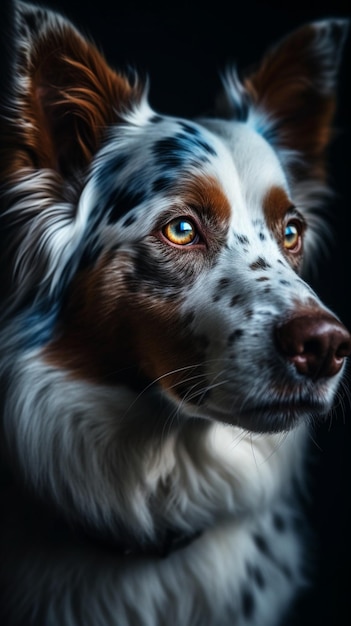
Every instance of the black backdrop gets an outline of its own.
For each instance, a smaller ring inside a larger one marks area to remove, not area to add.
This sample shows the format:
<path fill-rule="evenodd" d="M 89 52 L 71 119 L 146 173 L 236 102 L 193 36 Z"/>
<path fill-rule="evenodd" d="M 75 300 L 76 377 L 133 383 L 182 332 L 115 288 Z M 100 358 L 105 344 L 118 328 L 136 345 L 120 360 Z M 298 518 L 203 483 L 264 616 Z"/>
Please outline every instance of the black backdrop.
<path fill-rule="evenodd" d="M 189 116 L 200 114 L 210 107 L 219 84 L 219 73 L 229 61 L 235 61 L 242 69 L 258 60 L 268 46 L 302 23 L 331 16 L 351 17 L 351 1 L 307 2 L 299 6 L 292 0 L 254 2 L 253 0 L 194 2 L 182 0 L 170 0 L 156 4 L 132 0 L 47 0 L 44 4 L 60 9 L 91 37 L 103 51 L 110 64 L 117 68 L 133 67 L 150 78 L 150 103 L 157 112 Z M 344 399 L 344 408 L 339 407 L 331 423 L 320 425 L 314 432 L 317 462 L 313 470 L 311 493 L 310 516 L 319 547 L 319 561 L 315 584 L 308 590 L 292 622 L 301 626 L 342 626 L 349 623 L 351 520 L 350 508 L 351 450 L 350 402 Z M 351 32 L 340 73 L 339 102 L 336 120 L 338 133 L 330 151 L 330 180 L 337 194 L 331 205 L 335 227 L 335 242 L 328 260 L 319 263 L 319 276 L 313 285 L 327 304 L 335 310 L 351 330 L 350 278 L 351 228 L 350 184 L 351 172 Z"/>

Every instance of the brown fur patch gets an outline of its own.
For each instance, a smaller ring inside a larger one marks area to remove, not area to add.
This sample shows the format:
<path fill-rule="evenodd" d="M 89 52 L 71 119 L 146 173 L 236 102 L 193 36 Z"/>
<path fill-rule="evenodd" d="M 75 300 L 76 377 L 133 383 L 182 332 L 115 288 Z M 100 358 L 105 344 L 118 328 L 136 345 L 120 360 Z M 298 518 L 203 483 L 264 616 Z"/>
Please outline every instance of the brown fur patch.
<path fill-rule="evenodd" d="M 266 222 L 269 228 L 276 236 L 279 232 L 279 239 L 281 236 L 281 232 L 282 222 L 289 208 L 290 208 L 294 205 L 289 199 L 285 190 L 279 187 L 272 187 L 266 195 L 263 202 L 263 206 Z"/>
<path fill-rule="evenodd" d="M 302 260 L 302 249 L 297 253 L 291 252 L 285 249 L 283 245 L 284 229 L 285 219 L 290 210 L 292 213 L 294 209 L 293 203 L 289 199 L 285 190 L 279 187 L 272 187 L 265 196 L 263 203 L 263 208 L 267 225 L 280 245 L 282 251 L 293 268 L 297 271 L 299 270 Z"/>
<path fill-rule="evenodd" d="M 228 199 L 220 185 L 219 181 L 210 176 L 201 176 L 199 175 L 191 179 L 182 181 L 182 185 L 179 189 L 179 193 L 184 201 L 188 206 L 198 208 L 200 213 L 203 211 L 206 216 L 224 222 L 229 222 L 231 212 L 231 208 Z"/>
<path fill-rule="evenodd" d="M 331 95 L 316 87 L 312 79 L 319 74 L 320 59 L 314 53 L 314 45 L 318 46 L 316 30 L 313 26 L 307 25 L 299 29 L 270 52 L 259 67 L 245 82 L 245 86 L 254 102 L 260 107 L 278 120 L 277 132 L 281 144 L 304 154 L 308 162 L 305 166 L 315 176 L 324 178 L 324 167 L 322 156 L 325 149 L 330 140 L 331 130 L 331 122 L 335 107 L 335 99 Z"/>
<path fill-rule="evenodd" d="M 168 303 L 140 289 L 136 291 L 130 285 L 131 264 L 127 256 L 119 255 L 112 259 L 106 256 L 95 269 L 82 272 L 75 280 L 70 295 L 70 302 L 64 316 L 59 337 L 48 346 L 42 354 L 45 360 L 56 367 L 63 368 L 74 378 L 88 380 L 110 385 L 126 381 L 135 386 L 159 379 L 159 384 L 165 387 L 172 393 L 184 393 L 201 379 L 192 380 L 195 371 L 198 376 L 202 371 L 203 354 L 179 314 L 179 302 Z"/>
<path fill-rule="evenodd" d="M 63 315 L 57 338 L 44 350 L 44 358 L 53 365 L 67 369 L 73 376 L 113 384 L 118 377 L 119 371 L 131 366 L 131 356 L 128 323 L 125 312 L 128 306 L 126 300 L 127 295 L 124 285 L 125 277 L 131 269 L 128 259 L 120 256 L 118 272 L 113 265 L 109 257 L 105 256 L 96 267 L 79 273 L 74 280 L 69 294 L 68 303 Z"/>
<path fill-rule="evenodd" d="M 18 92 L 18 103 L 12 119 L 4 130 L 5 138 L 2 147 L 6 154 L 4 177 L 14 175 L 22 168 L 38 168 L 49 167 L 66 174 L 77 168 L 84 167 L 90 160 L 98 148 L 107 125 L 117 122 L 119 118 L 118 111 L 140 98 L 140 91 L 131 87 L 127 80 L 110 69 L 103 57 L 92 44 L 86 42 L 70 24 L 61 25 L 58 29 L 55 23 L 52 28 L 47 28 L 40 32 L 28 51 L 23 51 L 21 55 L 20 66 L 28 86 Z"/>

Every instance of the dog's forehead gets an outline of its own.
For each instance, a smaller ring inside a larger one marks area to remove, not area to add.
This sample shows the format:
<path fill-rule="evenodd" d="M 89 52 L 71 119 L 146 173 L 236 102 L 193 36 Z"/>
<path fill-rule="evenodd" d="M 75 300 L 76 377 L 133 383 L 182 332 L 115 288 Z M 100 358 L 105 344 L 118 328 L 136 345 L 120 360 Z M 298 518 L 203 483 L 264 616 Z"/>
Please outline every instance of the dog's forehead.
<path fill-rule="evenodd" d="M 132 124 L 117 126 L 110 132 L 108 142 L 98 156 L 97 163 L 98 179 L 103 185 L 110 184 L 136 186 L 140 189 L 148 190 L 152 193 L 157 193 L 163 187 L 170 188 L 183 174 L 197 170 L 205 171 L 207 166 L 213 161 L 223 157 L 222 141 L 206 128 L 190 121 L 166 116 L 155 115 L 141 124 Z"/>
<path fill-rule="evenodd" d="M 240 198 L 250 212 L 262 207 L 263 201 L 271 189 L 281 188 L 288 194 L 288 182 L 283 168 L 276 151 L 263 136 L 247 123 L 243 122 L 221 120 L 217 119 L 205 119 L 200 122 L 222 141 L 230 153 L 236 175 L 235 180 L 232 179 L 232 189 L 236 191 L 236 202 Z"/>
<path fill-rule="evenodd" d="M 101 152 L 95 164 L 93 179 L 95 206 L 90 208 L 94 212 L 98 204 L 110 223 L 128 225 L 142 214 L 146 219 L 144 227 L 151 225 L 156 213 L 166 208 L 173 195 L 179 195 L 179 190 L 186 189 L 186 185 L 190 180 L 201 181 L 201 186 L 217 184 L 220 198 L 225 195 L 233 217 L 240 220 L 244 215 L 255 218 L 262 209 L 264 199 L 273 187 L 287 189 L 287 183 L 283 169 L 274 150 L 261 135 L 245 123 L 208 119 L 199 120 L 195 122 L 176 118 L 155 115 L 142 124 L 128 125 L 112 130 L 109 140 Z M 184 191 L 183 202 L 186 206 L 187 199 Z"/>

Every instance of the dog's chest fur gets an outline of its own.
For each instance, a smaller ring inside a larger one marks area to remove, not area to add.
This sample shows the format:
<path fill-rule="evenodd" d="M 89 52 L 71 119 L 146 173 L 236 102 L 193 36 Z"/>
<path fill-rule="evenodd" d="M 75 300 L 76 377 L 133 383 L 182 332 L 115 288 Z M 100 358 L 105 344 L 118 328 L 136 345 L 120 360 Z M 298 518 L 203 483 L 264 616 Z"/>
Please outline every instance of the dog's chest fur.
<path fill-rule="evenodd" d="M 301 537 L 306 535 L 305 521 L 291 484 L 293 477 L 298 481 L 306 436 L 304 427 L 286 436 L 271 435 L 271 441 L 252 435 L 245 437 L 225 426 L 211 426 L 201 444 L 191 444 L 193 437 L 199 437 L 199 432 L 192 433 L 190 427 L 185 440 L 176 442 L 171 436 L 164 444 L 165 459 L 150 455 L 141 471 L 149 480 L 148 490 L 158 496 L 159 489 L 168 494 L 162 504 L 172 509 L 172 522 L 182 528 L 182 538 L 197 528 L 201 531 L 182 546 L 171 546 L 169 553 L 160 556 L 151 548 L 132 550 L 127 542 L 121 545 L 108 536 L 78 532 L 59 523 L 39 506 L 37 511 L 31 501 L 14 499 L 6 531 L 3 535 L 3 561 L 12 592 L 10 602 L 13 614 L 27 614 L 35 596 L 33 623 L 60 626 L 64 624 L 117 624 L 123 626 L 138 624 L 145 626 L 188 624 L 192 626 L 214 626 L 278 624 L 295 595 L 309 580 Z M 141 496 L 129 504 L 134 510 L 126 510 L 131 519 L 138 514 L 140 524 L 147 524 L 147 506 Z M 19 587 L 19 570 L 12 565 L 21 562 Z M 95 481 L 92 472 L 85 480 Z M 137 492 L 131 480 L 129 488 Z M 25 519 L 26 534 L 21 531 Z"/>

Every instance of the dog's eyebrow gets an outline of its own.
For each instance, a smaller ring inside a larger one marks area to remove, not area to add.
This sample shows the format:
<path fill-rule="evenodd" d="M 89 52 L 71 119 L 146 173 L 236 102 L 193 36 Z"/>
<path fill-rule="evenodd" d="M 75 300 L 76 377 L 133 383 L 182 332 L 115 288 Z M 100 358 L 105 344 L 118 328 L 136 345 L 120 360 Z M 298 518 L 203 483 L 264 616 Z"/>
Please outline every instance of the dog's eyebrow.
<path fill-rule="evenodd" d="M 281 219 L 282 219 L 287 212 L 294 209 L 294 205 L 283 188 L 277 186 L 269 189 L 263 201 L 263 209 L 266 219 L 267 224 L 271 229 Z"/>
<path fill-rule="evenodd" d="M 185 205 L 195 207 L 200 207 L 202 212 L 207 214 L 212 217 L 216 216 L 221 222 L 228 222 L 231 214 L 231 210 L 229 201 L 225 193 L 218 180 L 214 177 L 202 175 L 197 175 L 190 179 L 186 180 L 182 180 L 180 185 L 174 187 L 173 191 L 178 194 L 183 201 Z"/>

